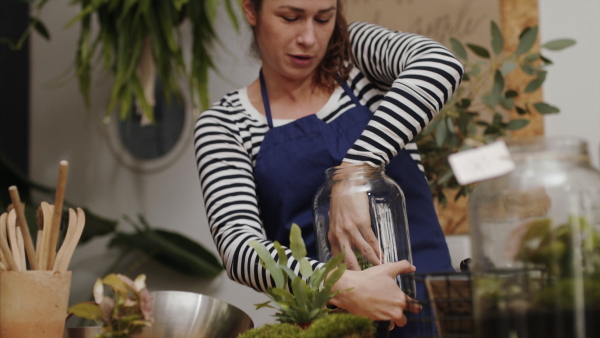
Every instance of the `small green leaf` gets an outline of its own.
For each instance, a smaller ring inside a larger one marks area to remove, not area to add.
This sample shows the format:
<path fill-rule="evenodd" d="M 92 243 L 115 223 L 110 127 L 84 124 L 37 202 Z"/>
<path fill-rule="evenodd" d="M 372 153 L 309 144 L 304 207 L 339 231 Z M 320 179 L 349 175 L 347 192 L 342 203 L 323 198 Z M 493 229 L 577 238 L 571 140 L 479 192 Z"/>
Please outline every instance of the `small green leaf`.
<path fill-rule="evenodd" d="M 538 72 L 537 77 L 528 83 L 524 90 L 525 93 L 529 93 L 533 92 L 537 90 L 541 87 L 544 82 L 546 78 L 546 74 L 548 74 L 544 71 L 540 71 L 542 72 Z"/>
<path fill-rule="evenodd" d="M 307 251 L 302 236 L 300 227 L 295 223 L 291 225 L 290 236 L 290 247 L 292 254 L 295 259 L 299 260 L 307 255 Z"/>
<path fill-rule="evenodd" d="M 513 90 L 507 90 L 505 93 L 505 97 L 507 98 L 511 98 L 518 97 L 518 95 L 519 95 L 517 91 Z"/>
<path fill-rule="evenodd" d="M 287 266 L 288 260 L 288 258 L 284 249 L 280 244 L 280 243 L 275 241 L 274 244 L 274 246 L 278 253 L 278 256 L 279 264 L 286 266 Z"/>
<path fill-rule="evenodd" d="M 527 55 L 526 55 L 524 59 L 527 62 L 533 62 L 539 59 L 540 57 L 541 56 L 537 53 L 531 53 Z"/>
<path fill-rule="evenodd" d="M 491 24 L 492 45 L 492 49 L 493 49 L 495 55 L 499 55 L 502 51 L 504 47 L 504 42 L 502 34 L 496 22 L 492 21 Z"/>
<path fill-rule="evenodd" d="M 285 277 L 282 270 L 280 269 L 268 250 L 265 246 L 256 240 L 254 240 L 247 243 L 254 249 L 261 260 L 265 265 L 266 269 L 268 270 L 275 281 L 276 286 L 281 288 L 285 286 Z"/>
<path fill-rule="evenodd" d="M 516 107 L 517 112 L 519 115 L 523 115 L 527 114 L 527 111 L 521 107 L 517 106 Z"/>
<path fill-rule="evenodd" d="M 443 145 L 447 137 L 447 133 L 448 129 L 447 128 L 446 121 L 444 120 L 440 120 L 440 121 L 436 128 L 436 132 L 435 137 L 437 146 L 439 147 Z"/>
<path fill-rule="evenodd" d="M 71 313 L 76 316 L 82 318 L 93 320 L 98 320 L 102 319 L 104 315 L 98 304 L 91 302 L 87 302 L 83 303 L 80 303 L 72 306 L 67 309 L 67 312 Z"/>
<path fill-rule="evenodd" d="M 313 270 L 311 265 L 307 258 L 305 257 L 304 257 L 299 260 L 300 266 L 300 271 L 301 275 L 305 278 L 309 278 L 313 274 Z"/>
<path fill-rule="evenodd" d="M 533 104 L 534 107 L 539 113 L 544 115 L 549 114 L 554 114 L 560 112 L 560 110 L 556 107 L 555 107 L 543 102 L 539 102 Z"/>
<path fill-rule="evenodd" d="M 490 58 L 490 54 L 489 51 L 485 48 L 481 46 L 473 44 L 467 44 L 467 47 L 477 55 L 477 56 L 488 59 Z"/>
<path fill-rule="evenodd" d="M 453 120 L 449 115 L 446 119 L 447 126 L 449 133 L 453 134 L 457 133 L 456 132 Z"/>
<path fill-rule="evenodd" d="M 544 43 L 541 47 L 549 50 L 558 51 L 569 47 L 576 44 L 576 41 L 572 39 L 557 39 Z"/>
<path fill-rule="evenodd" d="M 454 177 L 453 171 L 449 168 L 438 180 L 439 184 L 443 184 L 447 182 L 452 178 Z"/>
<path fill-rule="evenodd" d="M 519 40 L 519 44 L 517 48 L 516 55 L 519 56 L 527 52 L 532 48 L 535 43 L 537 39 L 538 33 L 538 27 L 536 26 L 532 28 L 526 28 L 522 33 Z"/>
<path fill-rule="evenodd" d="M 502 75 L 505 76 L 512 72 L 512 71 L 518 67 L 518 66 L 514 61 L 508 60 L 502 64 L 501 71 Z"/>
<path fill-rule="evenodd" d="M 502 107 L 506 109 L 507 110 L 512 110 L 512 109 L 514 106 L 514 99 L 505 97 L 505 98 L 502 99 L 500 103 Z"/>
<path fill-rule="evenodd" d="M 552 61 L 542 55 L 540 55 L 540 59 L 544 62 L 545 65 L 552 65 L 553 63 Z"/>
<path fill-rule="evenodd" d="M 515 119 L 508 122 L 506 129 L 507 128 L 509 130 L 516 130 L 521 129 L 528 125 L 530 121 L 527 119 Z"/>
<path fill-rule="evenodd" d="M 47 40 L 51 39 L 50 38 L 50 36 L 49 32 L 45 26 L 40 20 L 36 19 L 34 19 L 34 24 L 33 26 L 36 32 L 37 32 Z"/>
<path fill-rule="evenodd" d="M 501 100 L 505 84 L 504 79 L 501 72 L 497 70 L 494 77 L 494 82 L 492 91 L 490 95 L 490 103 L 492 107 L 494 107 L 498 105 Z"/>
<path fill-rule="evenodd" d="M 459 58 L 466 61 L 468 60 L 468 56 L 466 50 L 460 41 L 454 38 L 451 38 L 450 41 L 452 50 L 458 58 Z"/>

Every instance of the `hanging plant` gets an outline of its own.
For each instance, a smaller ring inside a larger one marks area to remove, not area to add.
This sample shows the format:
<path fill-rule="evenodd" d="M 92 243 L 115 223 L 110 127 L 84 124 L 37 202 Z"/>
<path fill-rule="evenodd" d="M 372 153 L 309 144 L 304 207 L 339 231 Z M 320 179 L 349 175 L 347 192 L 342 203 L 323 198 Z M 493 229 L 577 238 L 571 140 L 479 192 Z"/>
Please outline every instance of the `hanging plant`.
<path fill-rule="evenodd" d="M 209 105 L 208 72 L 214 65 L 210 52 L 217 39 L 214 24 L 219 4 L 224 3 L 229 18 L 235 29 L 240 29 L 234 6 L 239 6 L 239 0 L 163 0 L 159 1 L 145 0 L 72 0 L 69 4 L 80 6 L 80 11 L 66 24 L 67 28 L 79 23 L 81 28 L 75 57 L 76 77 L 87 107 L 90 107 L 90 96 L 92 71 L 99 62 L 115 77 L 106 113 L 110 115 L 118 108 L 121 118 L 127 117 L 133 105 L 153 123 L 154 87 L 157 78 L 161 83 L 168 101 L 181 95 L 180 79 L 184 79 L 194 101 L 206 109 Z M 16 42 L 4 38 L 0 40 L 12 49 L 20 49 L 33 30 L 49 40 L 51 36 L 39 16 L 48 0 L 22 0 L 30 4 L 31 12 L 30 21 L 25 31 Z M 192 42 L 190 46 L 183 46 L 183 21 L 190 21 Z M 190 60 L 185 59 L 189 47 Z"/>
<path fill-rule="evenodd" d="M 214 67 L 210 51 L 216 39 L 215 31 L 213 25 L 220 0 L 166 0 L 162 1 L 140 0 L 75 0 L 71 3 L 81 5 L 81 12 L 66 25 L 71 26 L 79 21 L 81 28 L 76 57 L 76 72 L 80 88 L 87 105 L 90 105 L 89 95 L 91 84 L 91 74 L 97 55 L 101 56 L 104 67 L 115 75 L 107 111 L 109 115 L 118 106 L 121 118 L 125 118 L 134 104 L 150 121 L 154 122 L 153 115 L 155 73 L 162 83 L 166 97 L 170 99 L 180 94 L 179 78 L 183 77 L 195 99 L 205 108 L 209 105 L 208 80 L 208 70 Z M 191 60 L 186 64 L 182 42 L 182 22 L 189 19 L 191 26 Z M 226 9 L 235 29 L 239 29 L 232 0 L 224 0 Z M 98 30 L 92 28 L 92 18 L 97 18 Z"/>

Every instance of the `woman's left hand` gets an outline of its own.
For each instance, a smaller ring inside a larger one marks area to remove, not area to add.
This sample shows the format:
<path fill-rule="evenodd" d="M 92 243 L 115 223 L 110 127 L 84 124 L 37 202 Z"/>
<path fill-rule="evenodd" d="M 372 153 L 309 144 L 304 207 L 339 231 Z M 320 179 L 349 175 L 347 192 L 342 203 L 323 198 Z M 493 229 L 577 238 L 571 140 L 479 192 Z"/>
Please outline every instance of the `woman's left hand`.
<path fill-rule="evenodd" d="M 330 226 L 328 234 L 328 238 L 333 256 L 337 255 L 340 251 L 345 250 L 345 262 L 349 270 L 361 270 L 357 257 L 354 253 L 353 249 L 357 249 L 373 265 L 380 265 L 380 252 L 377 239 L 372 229 L 369 208 L 369 200 L 366 192 L 355 189 L 355 184 L 353 180 L 339 180 L 334 185 L 332 189 L 330 205 Z M 342 167 L 349 164 L 343 164 L 339 166 Z"/>

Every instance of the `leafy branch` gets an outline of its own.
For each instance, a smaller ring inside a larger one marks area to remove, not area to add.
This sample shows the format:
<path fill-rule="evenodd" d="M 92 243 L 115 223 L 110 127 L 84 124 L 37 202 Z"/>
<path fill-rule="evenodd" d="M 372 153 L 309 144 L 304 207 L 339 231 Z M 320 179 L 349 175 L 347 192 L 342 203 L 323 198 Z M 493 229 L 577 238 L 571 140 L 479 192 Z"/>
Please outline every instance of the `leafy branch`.
<path fill-rule="evenodd" d="M 530 123 L 526 117 L 536 111 L 543 115 L 559 113 L 559 109 L 543 101 L 531 102 L 523 98 L 524 94 L 532 93 L 541 88 L 547 77 L 546 67 L 553 63 L 542 54 L 532 50 L 538 35 L 538 27 L 528 27 L 520 34 L 518 47 L 512 52 L 505 52 L 504 39 L 496 22 L 491 22 L 491 51 L 487 48 L 474 44 L 464 44 L 455 38 L 451 38 L 451 48 L 464 65 L 465 71 L 461 84 L 453 96 L 429 125 L 415 138 L 419 147 L 432 194 L 442 206 L 447 206 L 447 190 L 456 190 L 454 200 L 471 194 L 472 186 L 461 186 L 454 176 L 447 159 L 450 154 L 490 143 L 506 135 L 511 131 L 522 129 Z M 524 72 L 530 80 L 523 88 L 507 88 L 506 77 L 518 71 Z M 573 45 L 576 41 L 569 39 L 559 39 L 542 44 L 542 49 L 557 51 Z M 507 120 L 505 118 L 513 108 L 522 118 Z M 477 56 L 475 60 L 470 60 L 468 50 Z"/>

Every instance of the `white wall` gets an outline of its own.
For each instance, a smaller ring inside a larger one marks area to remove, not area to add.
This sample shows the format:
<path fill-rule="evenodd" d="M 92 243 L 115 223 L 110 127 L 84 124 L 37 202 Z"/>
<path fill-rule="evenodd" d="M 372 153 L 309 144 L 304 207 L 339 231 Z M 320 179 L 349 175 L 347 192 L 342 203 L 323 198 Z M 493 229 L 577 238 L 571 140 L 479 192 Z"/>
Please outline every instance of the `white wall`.
<path fill-rule="evenodd" d="M 66 194 L 67 199 L 81 206 L 87 206 L 100 215 L 117 219 L 127 215 L 133 218 L 142 213 L 152 225 L 184 233 L 216 253 L 206 223 L 191 141 L 186 145 L 187 149 L 172 165 L 160 172 L 152 174 L 137 174 L 118 163 L 108 147 L 101 122 L 109 91 L 110 78 L 99 71 L 93 82 L 92 109 L 87 113 L 73 77 L 72 65 L 78 28 L 63 29 L 63 25 L 75 14 L 76 9 L 68 6 L 68 0 L 49 1 L 42 17 L 53 37 L 49 43 L 36 36 L 32 39 L 31 71 L 31 174 L 33 179 L 48 185 L 55 186 L 59 160 L 69 160 L 70 166 Z M 562 109 L 561 114 L 546 118 L 546 130 L 549 135 L 567 134 L 580 136 L 590 141 L 594 164 L 599 166 L 600 122 L 600 109 L 596 103 L 600 88 L 600 4 L 597 0 L 540 0 L 542 41 L 568 36 L 577 40 L 577 45 L 568 50 L 547 55 L 557 64 L 550 69 L 548 81 L 544 89 L 546 101 Z M 253 304 L 266 300 L 264 296 L 230 281 L 224 274 L 212 281 L 186 277 L 151 263 L 131 273 L 132 277 L 142 272 L 147 273 L 149 287 L 154 290 L 176 289 L 208 294 L 240 307 L 252 316 L 257 326 L 273 321 L 268 310 L 254 311 Z M 231 89 L 246 85 L 257 76 L 258 65 L 247 55 L 249 33 L 237 35 L 223 16 L 217 22 L 217 31 L 230 52 L 215 48 L 215 62 L 225 77 L 211 76 L 212 101 L 216 100 Z M 107 250 L 105 240 L 96 240 L 78 248 L 71 267 L 74 273 L 71 303 L 87 300 L 95 278 L 99 277 L 119 253 L 114 250 Z M 56 87 L 56 81 L 68 70 L 68 81 Z M 121 226 L 128 230 L 126 222 L 121 221 Z"/>

